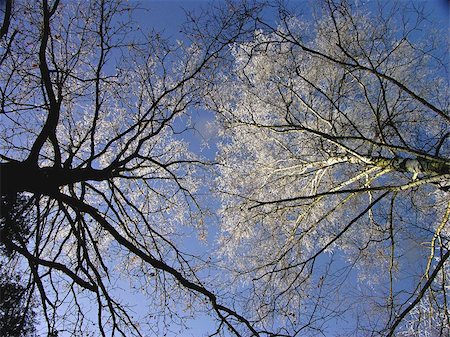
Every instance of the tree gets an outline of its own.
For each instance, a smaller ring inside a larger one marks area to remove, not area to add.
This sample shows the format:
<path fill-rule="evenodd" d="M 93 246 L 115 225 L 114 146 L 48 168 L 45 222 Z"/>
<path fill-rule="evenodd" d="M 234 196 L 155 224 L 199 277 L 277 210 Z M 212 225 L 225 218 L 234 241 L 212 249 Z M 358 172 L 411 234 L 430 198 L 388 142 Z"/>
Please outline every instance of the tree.
<path fill-rule="evenodd" d="M 0 321 L 0 334 L 4 336 L 19 337 L 34 336 L 36 323 L 35 318 L 33 295 L 33 287 L 25 283 L 26 278 L 21 277 L 22 273 L 4 267 L 10 265 L 15 257 L 14 251 L 6 244 L 10 240 L 15 240 L 26 243 L 28 240 L 30 227 L 32 208 L 32 200 L 20 195 L 14 197 L 13 202 L 9 196 L 2 196 L 1 202 L 0 243 Z"/>
<path fill-rule="evenodd" d="M 428 28 L 425 10 L 413 4 L 385 3 L 358 6 L 358 2 L 326 0 L 305 16 L 304 20 L 285 6 L 279 6 L 280 20 L 276 25 L 255 15 L 255 33 L 250 41 L 233 45 L 233 57 L 209 99 L 209 106 L 218 112 L 223 139 L 219 154 L 220 166 L 217 181 L 222 200 L 221 252 L 228 256 L 227 265 L 233 264 L 237 287 L 246 289 L 247 298 L 243 303 L 256 321 L 267 329 L 286 335 L 329 335 L 337 325 L 340 334 L 364 336 L 444 336 L 450 333 L 449 288 L 450 142 L 448 34 L 435 34 Z"/>
<path fill-rule="evenodd" d="M 2 218 L 1 229 L 1 259 L 6 271 L 6 281 L 30 311 L 36 300 L 46 336 L 121 336 L 176 335 L 188 317 L 209 311 L 218 322 L 211 335 L 262 336 L 326 335 L 330 325 L 337 324 L 342 335 L 446 335 L 449 329 L 448 290 L 448 238 L 450 157 L 448 70 L 445 58 L 447 46 L 427 29 L 426 43 L 421 42 L 419 33 L 425 18 L 419 8 L 409 7 L 403 13 L 395 3 L 372 9 L 373 15 L 346 1 L 323 0 L 305 21 L 282 5 L 276 8 L 281 16 L 277 26 L 262 17 L 275 8 L 255 2 L 232 2 L 187 20 L 185 41 L 168 42 L 159 33 L 142 31 L 133 20 L 137 6 L 121 0 L 95 0 L 75 2 L 6 0 L 0 35 L 1 177 Z M 183 239 L 187 231 L 203 230 L 208 210 L 201 196 L 211 182 L 210 168 L 216 166 L 190 151 L 180 134 L 191 126 L 185 123 L 192 109 L 208 107 L 217 112 L 223 138 L 218 158 L 217 183 L 222 196 L 220 252 L 228 256 L 219 272 L 215 267 L 217 256 L 202 257 L 184 252 Z M 24 277 L 17 283 L 14 277 L 23 271 Z"/>
<path fill-rule="evenodd" d="M 199 187 L 203 177 L 201 161 L 178 135 L 181 131 L 173 122 L 199 103 L 204 73 L 218 54 L 241 35 L 240 13 L 228 12 L 228 18 L 208 45 L 169 43 L 156 33 L 142 31 L 132 19 L 137 7 L 118 0 L 67 1 L 18 1 L 6 1 L 1 36 L 0 74 L 1 130 L 1 196 L 16 206 L 19 194 L 31 199 L 35 216 L 28 229 L 26 241 L 7 221 L 2 228 L 2 243 L 14 257 L 4 266 L 13 273 L 22 265 L 30 278 L 29 287 L 35 290 L 47 335 L 140 336 L 154 334 L 174 333 L 170 324 L 183 325 L 180 307 L 185 307 L 184 316 L 189 316 L 193 310 L 211 311 L 218 321 L 217 333 L 227 328 L 239 335 L 238 328 L 256 332 L 251 323 L 215 294 L 196 276 L 205 263 L 199 257 L 186 254 L 175 245 L 190 228 L 201 228 L 204 210 L 200 208 Z M 136 309 L 128 298 L 133 295 L 147 302 Z M 142 313 L 145 304 L 148 310 Z"/>

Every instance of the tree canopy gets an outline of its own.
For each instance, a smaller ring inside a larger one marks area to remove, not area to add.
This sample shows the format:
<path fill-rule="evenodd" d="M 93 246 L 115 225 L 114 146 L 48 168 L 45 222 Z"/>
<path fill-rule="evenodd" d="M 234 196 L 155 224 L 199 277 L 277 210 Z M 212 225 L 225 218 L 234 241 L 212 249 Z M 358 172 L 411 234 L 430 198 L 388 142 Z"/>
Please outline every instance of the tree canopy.
<path fill-rule="evenodd" d="M 287 3 L 228 2 L 187 17 L 182 41 L 167 40 L 158 32 L 144 31 L 135 20 L 139 4 L 120 0 L 62 1 L 6 1 L 0 34 L 1 170 L 2 221 L 1 226 L 1 261 L 10 276 L 23 271 L 27 279 L 25 307 L 37 306 L 36 314 L 44 322 L 40 329 L 48 336 L 138 336 L 183 335 L 187 319 L 206 314 L 216 321 L 203 334 L 225 336 L 314 336 L 321 335 L 444 336 L 450 333 L 449 291 L 450 143 L 448 35 L 437 32 L 427 10 L 416 3 L 321 0 L 299 9 Z M 215 116 L 217 156 L 212 159 L 189 149 L 189 121 L 196 109 L 205 109 Z M 193 254 L 185 237 L 192 231 L 201 237 L 218 226 L 217 240 L 209 243 L 212 250 Z"/>
<path fill-rule="evenodd" d="M 219 97 L 213 99 L 223 120 L 225 141 L 221 147 L 220 190 L 222 194 L 223 252 L 238 262 L 237 274 L 252 281 L 252 304 L 262 317 L 286 316 L 285 329 L 290 332 L 306 326 L 321 328 L 323 318 L 341 316 L 348 310 L 355 311 L 357 331 L 376 331 L 384 335 L 392 335 L 399 324 L 409 322 L 412 330 L 442 334 L 448 330 L 447 283 L 444 271 L 448 253 L 449 188 L 450 166 L 449 157 L 448 70 L 438 45 L 414 41 L 414 30 L 423 18 L 417 11 L 409 23 L 395 5 L 376 16 L 348 4 L 328 1 L 323 8 L 323 15 L 308 24 L 284 12 L 280 24 L 272 27 L 264 22 L 251 41 L 234 46 L 235 74 L 230 80 L 226 72 Z M 355 290 L 347 288 L 355 275 Z"/>
<path fill-rule="evenodd" d="M 19 337 L 28 337 L 35 336 L 36 329 L 36 325 L 33 295 L 33 287 L 30 283 L 28 277 L 22 277 L 24 271 L 19 268 L 6 268 L 3 258 L 0 262 L 0 333 L 2 336 Z M 33 208 L 29 198 L 19 194 L 12 200 L 6 196 L 2 196 L 1 208 L 0 237 L 0 255 L 8 260 L 14 253 L 14 249 L 5 243 L 11 240 L 26 243 L 34 216 L 32 213 Z"/>

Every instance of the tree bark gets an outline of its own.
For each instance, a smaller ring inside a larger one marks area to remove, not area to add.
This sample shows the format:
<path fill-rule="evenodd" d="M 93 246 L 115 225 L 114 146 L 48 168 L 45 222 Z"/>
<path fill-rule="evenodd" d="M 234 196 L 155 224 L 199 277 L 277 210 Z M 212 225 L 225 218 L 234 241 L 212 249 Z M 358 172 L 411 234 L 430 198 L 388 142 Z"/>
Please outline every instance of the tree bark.
<path fill-rule="evenodd" d="M 60 188 L 74 183 L 91 180 L 96 181 L 101 181 L 106 180 L 114 176 L 114 171 L 109 168 L 99 170 L 91 168 L 77 168 L 73 169 L 54 167 L 39 167 L 27 161 L 22 162 L 18 162 L 0 163 L 1 183 L 0 191 L 2 196 L 13 193 L 22 192 L 30 192 L 42 194 L 51 195 L 59 191 Z"/>

